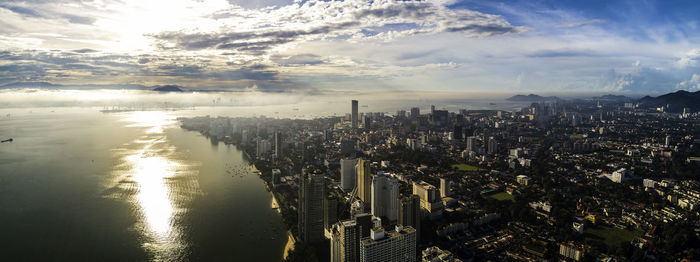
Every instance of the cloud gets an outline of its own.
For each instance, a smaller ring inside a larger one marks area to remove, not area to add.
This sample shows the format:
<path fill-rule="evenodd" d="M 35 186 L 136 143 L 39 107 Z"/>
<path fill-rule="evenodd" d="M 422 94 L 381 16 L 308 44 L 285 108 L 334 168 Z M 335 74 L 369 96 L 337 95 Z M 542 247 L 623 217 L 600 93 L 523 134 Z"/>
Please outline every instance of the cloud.
<path fill-rule="evenodd" d="M 697 66 L 699 61 L 700 61 L 700 49 L 693 49 L 691 50 L 690 50 L 684 54 L 676 61 L 676 65 L 681 68 L 693 67 Z"/>
<path fill-rule="evenodd" d="M 579 27 L 596 24 L 604 24 L 609 23 L 609 21 L 604 19 L 590 19 L 592 20 L 574 21 L 568 22 L 560 24 L 555 27 L 560 28 L 574 28 Z"/>
<path fill-rule="evenodd" d="M 256 30 L 240 30 L 232 25 L 222 27 L 219 31 L 203 32 L 194 29 L 156 33 L 148 35 L 156 40 L 158 47 L 162 49 L 191 50 L 218 49 L 246 52 L 260 53 L 291 42 L 316 40 L 331 38 L 351 38 L 355 40 L 371 39 L 377 36 L 403 36 L 420 34 L 459 33 L 473 37 L 484 37 L 523 32 L 527 28 L 514 26 L 501 17 L 468 10 L 451 10 L 430 2 L 412 1 L 401 2 L 385 1 L 370 2 L 358 1 L 309 2 L 278 8 L 262 9 L 242 14 L 238 13 L 229 15 L 225 12 L 216 14 L 222 23 L 243 20 L 250 21 L 248 27 Z M 389 30 L 383 34 L 371 33 L 385 27 Z M 407 27 L 390 27 L 397 24 L 412 25 Z"/>
<path fill-rule="evenodd" d="M 622 91 L 648 93 L 662 93 L 673 89 L 673 87 L 677 85 L 680 76 L 666 70 L 655 68 L 646 67 L 642 65 L 637 61 L 632 72 L 626 73 L 619 73 L 612 69 L 610 70 L 602 76 L 599 89 L 619 92 Z"/>
<path fill-rule="evenodd" d="M 317 55 L 307 53 L 305 54 L 299 54 L 286 56 L 280 55 L 274 55 L 270 57 L 270 60 L 278 64 L 283 65 L 291 66 L 300 65 L 316 65 L 324 63 L 322 57 Z"/>
<path fill-rule="evenodd" d="M 700 91 L 700 74 L 693 73 L 690 79 L 680 82 L 676 87 L 676 89 L 680 89 L 692 91 Z"/>
<path fill-rule="evenodd" d="M 567 57 L 578 57 L 582 56 L 593 57 L 598 57 L 602 55 L 592 50 L 585 50 L 565 48 L 566 49 L 549 49 L 539 50 L 532 52 L 527 55 L 528 57 L 539 58 L 546 58 Z"/>

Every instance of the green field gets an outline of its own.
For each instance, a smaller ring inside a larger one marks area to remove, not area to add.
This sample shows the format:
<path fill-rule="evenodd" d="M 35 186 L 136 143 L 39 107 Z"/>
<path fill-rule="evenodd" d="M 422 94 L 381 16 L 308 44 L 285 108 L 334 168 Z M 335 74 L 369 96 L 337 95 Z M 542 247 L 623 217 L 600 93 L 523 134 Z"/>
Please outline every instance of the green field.
<path fill-rule="evenodd" d="M 514 196 L 505 192 L 499 192 L 501 193 L 497 193 L 490 196 L 489 197 L 500 201 L 507 200 L 514 201 Z"/>
<path fill-rule="evenodd" d="M 462 171 L 478 171 L 478 167 L 472 166 L 473 165 L 463 164 L 454 164 L 451 166 L 454 170 L 455 169 Z"/>
<path fill-rule="evenodd" d="M 585 228 L 584 233 L 586 240 L 601 241 L 608 247 L 616 247 L 625 242 L 630 242 L 634 238 L 642 235 L 643 233 L 639 231 L 637 232 L 606 226 L 592 226 Z"/>

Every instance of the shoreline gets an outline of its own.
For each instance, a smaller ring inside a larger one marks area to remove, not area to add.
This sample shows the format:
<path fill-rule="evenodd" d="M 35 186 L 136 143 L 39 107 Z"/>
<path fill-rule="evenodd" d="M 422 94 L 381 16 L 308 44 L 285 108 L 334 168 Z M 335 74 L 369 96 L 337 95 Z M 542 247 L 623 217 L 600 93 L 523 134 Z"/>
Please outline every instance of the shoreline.
<path fill-rule="evenodd" d="M 283 259 L 286 259 L 291 251 L 294 249 L 295 241 L 294 237 L 289 229 L 287 229 L 287 242 L 284 249 L 283 255 Z M 270 190 L 271 200 L 271 208 L 276 210 L 276 212 L 282 216 L 282 215 L 279 203 L 276 198 L 273 192 L 271 191 Z"/>
<path fill-rule="evenodd" d="M 230 144 L 234 146 L 238 149 L 242 151 L 244 155 L 244 160 L 251 166 L 251 171 L 258 175 L 258 176 L 262 181 L 267 190 L 270 194 L 271 198 L 271 208 L 276 210 L 282 220 L 284 218 L 281 211 L 281 207 L 272 190 L 267 182 L 261 176 L 262 172 L 259 170 L 257 168 L 253 162 L 253 160 L 245 149 L 239 145 L 235 143 L 228 143 L 225 141 L 219 141 L 225 144 Z M 289 254 L 294 248 L 296 240 L 290 229 L 291 228 L 286 228 L 287 236 L 287 242 L 285 245 L 282 256 L 283 260 L 287 258 Z M 204 135 L 205 137 L 210 138 L 209 134 L 204 132 L 200 131 L 200 134 Z M 179 127 L 186 130 L 191 130 L 196 131 L 196 130 L 185 128 L 181 126 Z"/>

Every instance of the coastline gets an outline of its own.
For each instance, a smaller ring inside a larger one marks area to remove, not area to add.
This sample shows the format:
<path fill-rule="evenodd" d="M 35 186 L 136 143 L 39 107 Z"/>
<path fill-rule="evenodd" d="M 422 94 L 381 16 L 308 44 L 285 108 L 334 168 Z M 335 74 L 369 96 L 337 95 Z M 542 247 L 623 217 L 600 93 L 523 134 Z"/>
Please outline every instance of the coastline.
<path fill-rule="evenodd" d="M 270 187 L 268 182 L 261 178 L 262 173 L 255 165 L 253 159 L 249 153 L 242 147 L 235 143 L 230 143 L 238 148 L 242 151 L 244 155 L 244 160 L 251 166 L 251 171 L 258 175 L 258 176 L 262 181 L 267 190 L 270 194 L 271 198 L 271 203 L 270 205 L 273 210 L 274 208 L 283 220 L 284 218 L 281 211 L 281 207 L 274 193 Z M 287 227 L 287 242 L 283 251 L 282 258 L 283 260 L 287 258 L 289 254 L 294 248 L 296 240 L 291 230 Z M 204 132 L 200 130 L 201 134 L 208 138 L 210 137 L 208 132 Z M 182 128 L 186 130 L 196 130 L 194 129 L 190 129 L 180 126 Z M 222 142 L 227 143 L 226 140 Z"/>
<path fill-rule="evenodd" d="M 291 251 L 294 249 L 295 241 L 291 231 L 287 228 L 287 241 L 283 254 L 283 259 L 286 259 Z M 271 191 L 270 190 L 271 200 L 271 208 L 276 210 L 278 214 L 282 215 L 281 212 L 279 203 L 276 198 L 273 192 Z"/>

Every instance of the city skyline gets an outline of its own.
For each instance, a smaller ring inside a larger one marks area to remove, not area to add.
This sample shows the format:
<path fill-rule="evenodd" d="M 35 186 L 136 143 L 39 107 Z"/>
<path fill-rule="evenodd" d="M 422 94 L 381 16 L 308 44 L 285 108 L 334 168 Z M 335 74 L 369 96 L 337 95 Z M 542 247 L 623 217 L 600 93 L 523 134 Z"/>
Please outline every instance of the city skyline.
<path fill-rule="evenodd" d="M 221 90 L 279 92 L 381 91 L 402 90 L 423 91 L 522 92 L 583 92 L 659 94 L 681 90 L 700 91 L 698 14 L 700 5 L 691 1 L 597 1 L 582 3 L 575 1 L 372 1 L 204 1 L 177 1 L 98 1 L 94 2 L 66 1 L 11 1 L 0 4 L 3 28 L 0 32 L 0 85 L 22 82 L 44 82 L 82 88 L 123 88 L 125 84 L 150 86 L 172 84 L 200 90 Z"/>

